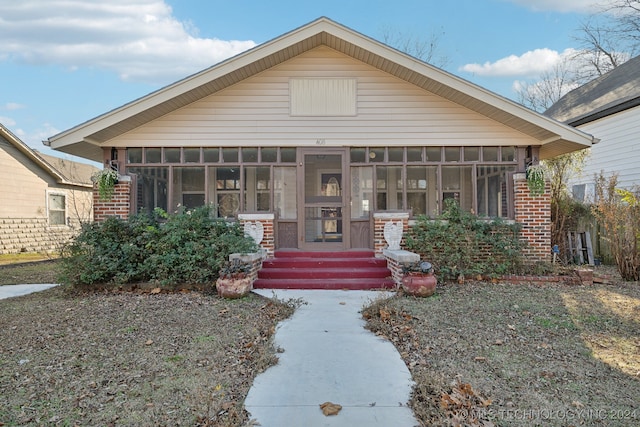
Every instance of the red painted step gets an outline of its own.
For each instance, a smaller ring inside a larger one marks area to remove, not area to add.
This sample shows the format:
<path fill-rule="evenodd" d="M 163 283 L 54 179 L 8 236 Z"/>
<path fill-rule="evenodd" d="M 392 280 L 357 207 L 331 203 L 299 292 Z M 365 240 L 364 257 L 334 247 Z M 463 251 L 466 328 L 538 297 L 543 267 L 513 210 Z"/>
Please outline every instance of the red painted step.
<path fill-rule="evenodd" d="M 352 289 L 356 290 L 383 289 L 395 288 L 395 284 L 391 278 L 391 273 L 387 267 L 385 259 L 374 258 L 374 252 L 370 250 L 358 250 L 323 252 L 314 252 L 295 250 L 277 250 L 273 258 L 263 261 L 262 269 L 258 273 L 258 278 L 254 283 L 254 288 L 271 289 Z"/>

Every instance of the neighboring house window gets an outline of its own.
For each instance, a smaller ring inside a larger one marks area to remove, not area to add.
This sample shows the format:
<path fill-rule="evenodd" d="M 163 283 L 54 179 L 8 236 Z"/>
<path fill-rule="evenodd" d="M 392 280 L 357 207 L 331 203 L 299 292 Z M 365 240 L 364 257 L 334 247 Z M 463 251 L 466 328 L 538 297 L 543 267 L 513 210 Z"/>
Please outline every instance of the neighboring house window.
<path fill-rule="evenodd" d="M 580 184 L 578 185 L 573 185 L 572 194 L 573 192 L 573 197 L 576 201 L 583 202 L 585 201 L 585 184 Z"/>
<path fill-rule="evenodd" d="M 50 193 L 48 195 L 48 207 L 49 225 L 66 225 L 66 196 L 62 194 Z"/>
<path fill-rule="evenodd" d="M 590 203 L 595 201 L 595 183 L 588 183 L 584 184 L 577 184 L 572 186 L 572 192 L 573 198 L 577 201 L 584 203 Z"/>

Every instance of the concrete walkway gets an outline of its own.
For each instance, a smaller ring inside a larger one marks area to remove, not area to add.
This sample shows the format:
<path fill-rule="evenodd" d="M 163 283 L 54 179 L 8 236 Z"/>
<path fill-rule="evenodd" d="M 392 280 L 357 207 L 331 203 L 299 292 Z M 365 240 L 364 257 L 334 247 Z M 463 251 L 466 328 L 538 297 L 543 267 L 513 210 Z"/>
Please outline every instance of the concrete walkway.
<path fill-rule="evenodd" d="M 365 304 L 377 298 L 388 296 L 388 292 L 350 291 L 255 290 L 259 294 L 284 300 L 301 298 L 308 303 L 299 307 L 291 318 L 279 324 L 275 336 L 275 345 L 285 351 L 279 355 L 279 363 L 257 377 L 245 401 L 245 407 L 253 418 L 263 427 L 302 426 L 310 427 L 323 426 L 380 426 L 411 427 L 419 425 L 407 405 L 413 383 L 409 371 L 394 346 L 365 329 L 360 311 Z M 337 415 L 325 416 L 318 405 L 328 401 L 341 405 L 343 409 Z"/>
<path fill-rule="evenodd" d="M 29 294 L 35 292 L 41 291 L 59 285 L 55 284 L 18 284 L 16 285 L 4 285 L 0 286 L 0 299 L 3 299 L 18 296 Z"/>

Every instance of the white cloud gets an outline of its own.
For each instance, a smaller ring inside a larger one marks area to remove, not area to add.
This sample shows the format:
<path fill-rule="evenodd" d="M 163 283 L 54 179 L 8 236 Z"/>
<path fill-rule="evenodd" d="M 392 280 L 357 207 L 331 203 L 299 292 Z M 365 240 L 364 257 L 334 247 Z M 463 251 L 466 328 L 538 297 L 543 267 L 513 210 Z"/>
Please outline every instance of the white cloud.
<path fill-rule="evenodd" d="M 115 71 L 121 79 L 158 83 L 166 83 L 206 68 L 256 45 L 253 41 L 222 40 L 197 37 L 197 30 L 189 23 L 182 22 L 173 17 L 171 8 L 162 0 L 112 0 L 99 2 L 92 0 L 20 0 L 0 3 L 0 60 L 12 60 L 35 64 L 56 64 L 71 70 L 82 68 L 95 68 Z"/>
<path fill-rule="evenodd" d="M 16 121 L 13 119 L 9 117 L 4 116 L 0 116 L 0 123 L 9 128 L 14 126 L 16 125 Z"/>
<path fill-rule="evenodd" d="M 49 123 L 45 123 L 35 128 L 27 130 L 21 128 L 16 128 L 11 130 L 17 137 L 29 146 L 37 150 L 42 151 L 46 149 L 42 142 L 51 136 L 61 132 L 62 131 Z M 16 126 L 16 122 L 14 122 L 12 126 Z M 58 151 L 58 156 L 61 156 Z"/>
<path fill-rule="evenodd" d="M 515 55 L 511 55 L 493 62 L 486 62 L 482 64 L 475 63 L 467 64 L 459 68 L 459 71 L 470 73 L 481 76 L 498 77 L 512 76 L 531 77 L 539 75 L 551 69 L 564 58 L 575 54 L 575 49 L 567 49 L 563 52 L 559 52 L 546 48 L 526 52 L 519 56 Z"/>
<path fill-rule="evenodd" d="M 21 109 L 25 108 L 25 106 L 21 104 L 17 103 L 9 102 L 0 107 L 0 109 L 5 110 L 12 111 Z"/>
<path fill-rule="evenodd" d="M 579 13 L 594 13 L 600 11 L 603 5 L 611 3 L 611 0 L 504 0 L 509 2 L 524 6 L 534 11 L 576 12 Z"/>

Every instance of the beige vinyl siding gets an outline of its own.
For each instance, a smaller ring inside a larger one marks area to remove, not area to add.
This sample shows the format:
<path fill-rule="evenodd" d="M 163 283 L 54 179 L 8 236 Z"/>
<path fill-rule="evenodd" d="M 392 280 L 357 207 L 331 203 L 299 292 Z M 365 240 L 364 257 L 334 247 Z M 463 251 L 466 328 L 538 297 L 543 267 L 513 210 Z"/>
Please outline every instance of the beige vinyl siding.
<path fill-rule="evenodd" d="M 402 145 L 537 145 L 537 141 L 481 115 L 326 47 L 319 47 L 282 64 L 140 127 L 112 140 L 107 144 L 120 147 L 135 146 L 232 146 L 236 145 L 253 146 L 277 145 L 282 146 L 314 146 L 319 139 L 327 146 L 367 145 L 371 146 Z M 357 115 L 350 117 L 295 117 L 290 115 L 289 81 L 293 78 L 330 79 L 354 79 L 357 83 Z"/>
<path fill-rule="evenodd" d="M 20 218 L 25 217 L 32 218 L 37 217 L 46 218 L 46 192 L 49 183 L 42 177 L 47 175 L 40 168 L 27 158 L 14 147 L 0 137 L 0 218 Z"/>
<path fill-rule="evenodd" d="M 629 188 L 635 184 L 640 185 L 640 142 L 638 136 L 640 132 L 640 107 L 636 107 L 579 127 L 581 130 L 594 135 L 602 141 L 590 148 L 590 155 L 586 162 L 582 176 L 573 183 L 594 183 L 594 176 L 603 170 L 607 176 L 618 172 L 619 186 Z"/>

